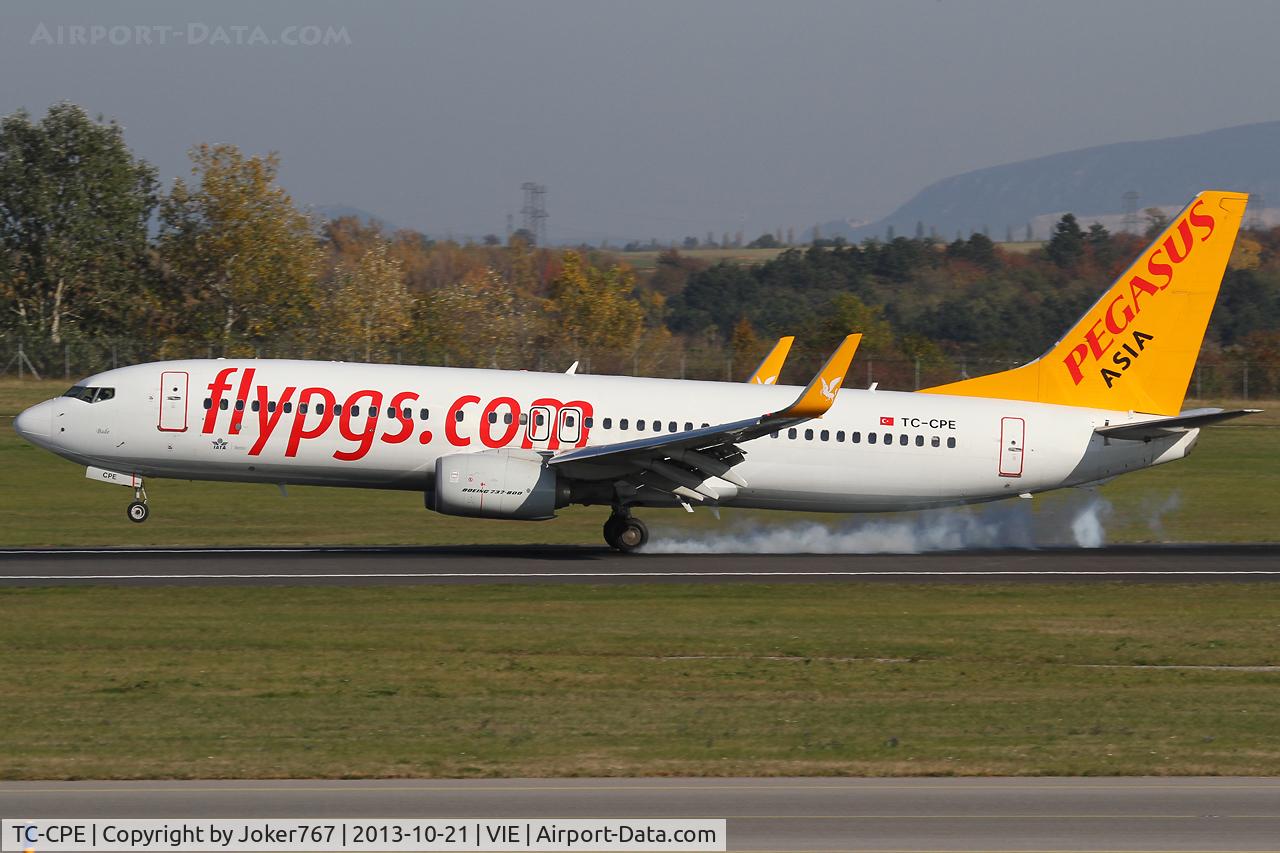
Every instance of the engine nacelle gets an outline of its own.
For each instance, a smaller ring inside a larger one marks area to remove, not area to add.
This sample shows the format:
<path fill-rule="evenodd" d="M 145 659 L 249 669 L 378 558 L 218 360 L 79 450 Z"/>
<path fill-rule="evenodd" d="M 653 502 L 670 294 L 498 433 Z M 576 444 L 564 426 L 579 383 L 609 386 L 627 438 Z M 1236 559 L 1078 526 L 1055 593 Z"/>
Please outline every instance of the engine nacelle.
<path fill-rule="evenodd" d="M 567 484 L 560 484 L 556 473 L 539 454 L 520 450 L 497 450 L 474 453 L 444 455 L 436 461 L 434 489 L 426 495 L 428 508 L 444 514 L 473 517 L 537 520 L 554 518 L 556 509 L 569 505 L 569 489 Z"/>

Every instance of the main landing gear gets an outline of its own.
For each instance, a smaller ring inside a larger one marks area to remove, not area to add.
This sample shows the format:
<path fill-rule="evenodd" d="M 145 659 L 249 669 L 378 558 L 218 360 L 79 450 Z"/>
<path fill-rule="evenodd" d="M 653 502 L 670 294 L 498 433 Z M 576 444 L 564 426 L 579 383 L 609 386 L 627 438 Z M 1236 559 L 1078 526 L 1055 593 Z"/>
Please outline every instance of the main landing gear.
<path fill-rule="evenodd" d="M 135 499 L 127 506 L 127 515 L 130 521 L 137 523 L 145 522 L 149 516 L 149 509 L 145 490 L 139 481 L 139 485 L 135 489 Z"/>
<path fill-rule="evenodd" d="M 603 529 L 605 541 L 614 549 L 623 553 L 629 553 L 641 547 L 648 541 L 649 533 L 646 525 L 640 520 L 631 516 L 628 510 L 622 508 L 614 510 L 604 525 Z"/>

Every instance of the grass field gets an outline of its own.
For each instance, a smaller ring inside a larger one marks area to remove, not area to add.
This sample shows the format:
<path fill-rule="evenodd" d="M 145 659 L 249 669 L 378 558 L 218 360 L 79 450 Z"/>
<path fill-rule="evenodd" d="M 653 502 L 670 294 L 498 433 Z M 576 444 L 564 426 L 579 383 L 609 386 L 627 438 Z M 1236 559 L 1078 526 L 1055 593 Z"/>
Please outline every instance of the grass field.
<path fill-rule="evenodd" d="M 648 775 L 1275 774 L 1280 766 L 1280 708 L 1275 701 L 1279 672 L 1246 669 L 1280 665 L 1275 640 L 1280 587 L 1270 584 L 1197 586 L 736 585 L 353 588 L 0 589 L 0 631 L 6 700 L 0 708 L 0 778 L 70 778 Z"/>
<path fill-rule="evenodd" d="M 123 512 L 131 494 L 125 489 L 85 481 L 82 469 L 16 437 L 10 419 L 25 406 L 61 392 L 65 383 L 3 380 L 0 389 L 0 546 L 72 545 L 381 544 L 599 544 L 607 509 L 572 507 L 554 521 L 535 523 L 450 518 L 426 511 L 418 493 L 293 487 L 285 499 L 274 486 L 156 480 L 149 487 L 153 513 L 146 525 L 129 524 Z M 1107 524 L 1109 541 L 1273 541 L 1280 537 L 1280 500 L 1274 488 L 1280 480 L 1280 403 L 1266 413 L 1207 430 L 1191 459 L 1122 477 L 1099 491 L 1114 507 Z M 749 525 L 755 529 L 814 521 L 846 527 L 879 520 L 899 521 L 911 515 L 853 517 L 725 510 L 719 523 L 704 510 L 690 516 L 678 511 L 654 510 L 644 514 L 659 536 L 695 536 Z M 1081 493 L 1069 490 L 1036 498 L 1031 508 L 1018 507 L 1038 517 L 1058 517 Z M 1000 513 L 1009 503 L 993 505 Z"/>
<path fill-rule="evenodd" d="M 680 256 L 713 264 L 725 261 L 747 265 L 763 264 L 775 258 L 790 248 L 795 248 L 803 252 L 807 246 L 776 248 L 710 248 L 686 250 L 678 249 Z M 617 258 L 640 272 L 655 269 L 658 256 L 667 250 L 620 252 L 616 253 Z"/>

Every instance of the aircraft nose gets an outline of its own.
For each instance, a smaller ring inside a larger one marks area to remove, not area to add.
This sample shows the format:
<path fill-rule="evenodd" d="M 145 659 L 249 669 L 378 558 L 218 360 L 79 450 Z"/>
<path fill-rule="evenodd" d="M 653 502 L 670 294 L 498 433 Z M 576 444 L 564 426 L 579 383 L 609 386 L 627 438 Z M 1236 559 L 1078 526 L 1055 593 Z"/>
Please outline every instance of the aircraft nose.
<path fill-rule="evenodd" d="M 51 435 L 54 401 L 50 400 L 35 405 L 20 413 L 14 420 L 14 429 L 23 438 L 36 443 L 42 440 L 47 441 Z"/>

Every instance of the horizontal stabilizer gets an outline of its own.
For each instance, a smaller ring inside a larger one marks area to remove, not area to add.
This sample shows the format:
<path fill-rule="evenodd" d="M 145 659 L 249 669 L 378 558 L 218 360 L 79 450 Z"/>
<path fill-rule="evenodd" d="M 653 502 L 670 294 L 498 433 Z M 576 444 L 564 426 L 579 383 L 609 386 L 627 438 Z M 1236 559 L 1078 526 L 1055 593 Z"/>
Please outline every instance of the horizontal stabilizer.
<path fill-rule="evenodd" d="M 1145 441 L 1166 437 L 1227 420 L 1263 411 L 1259 409 L 1241 409 L 1233 410 L 1211 409 L 1200 409 L 1186 412 L 1177 416 L 1155 419 L 1141 422 L 1097 427 L 1094 432 L 1106 438 L 1139 441 Z"/>

